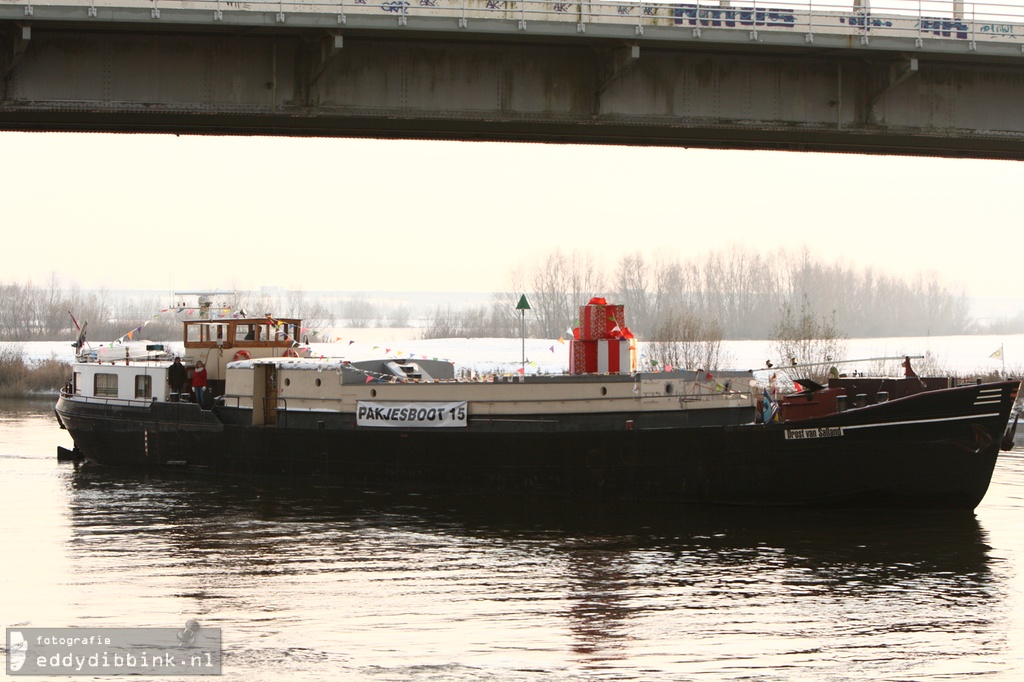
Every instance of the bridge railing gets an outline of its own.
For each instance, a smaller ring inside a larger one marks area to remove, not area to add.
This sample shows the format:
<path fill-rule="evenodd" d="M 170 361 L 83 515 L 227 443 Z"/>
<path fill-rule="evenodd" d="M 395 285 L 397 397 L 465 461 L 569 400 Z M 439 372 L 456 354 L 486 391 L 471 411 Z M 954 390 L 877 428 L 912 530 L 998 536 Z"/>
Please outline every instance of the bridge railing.
<path fill-rule="evenodd" d="M 421 18 L 452 20 L 454 28 L 468 28 L 471 22 L 506 22 L 512 30 L 528 32 L 538 23 L 564 26 L 567 32 L 586 33 L 589 27 L 620 25 L 633 28 L 635 36 L 643 36 L 646 29 L 656 27 L 687 30 L 695 38 L 708 31 L 732 32 L 737 40 L 761 40 L 764 32 L 785 32 L 803 35 L 805 42 L 814 42 L 814 35 L 829 34 L 857 36 L 863 45 L 875 37 L 913 38 L 920 47 L 927 40 L 963 41 L 973 48 L 980 40 L 1019 44 L 1024 55 L 1024 0 L 1013 3 L 972 3 L 959 0 L 885 0 L 880 3 L 867 0 L 786 2 L 782 0 L 724 0 L 684 2 L 632 2 L 628 0 L 595 0 L 587 2 L 561 2 L 557 0 L 297 0 L 240 1 L 230 0 L 0 0 L 0 5 L 24 5 L 26 15 L 32 15 L 35 7 L 80 7 L 91 16 L 98 16 L 100 8 L 147 8 L 152 19 L 160 19 L 161 10 L 190 10 L 209 11 L 210 21 L 221 21 L 230 13 L 267 14 L 267 21 L 286 24 L 293 17 L 313 14 L 333 16 L 341 28 L 354 16 L 392 17 L 399 27 Z"/>

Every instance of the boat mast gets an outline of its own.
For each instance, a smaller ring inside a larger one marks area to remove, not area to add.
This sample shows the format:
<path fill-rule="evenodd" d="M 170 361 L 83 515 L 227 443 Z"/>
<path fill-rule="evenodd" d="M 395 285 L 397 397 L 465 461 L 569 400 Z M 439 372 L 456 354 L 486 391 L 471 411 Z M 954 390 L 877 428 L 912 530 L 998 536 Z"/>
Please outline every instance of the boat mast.
<path fill-rule="evenodd" d="M 521 318 L 521 339 L 522 343 L 521 368 L 521 373 L 525 376 L 525 311 L 531 308 L 525 294 L 522 294 L 520 299 L 516 307 L 520 312 Z"/>

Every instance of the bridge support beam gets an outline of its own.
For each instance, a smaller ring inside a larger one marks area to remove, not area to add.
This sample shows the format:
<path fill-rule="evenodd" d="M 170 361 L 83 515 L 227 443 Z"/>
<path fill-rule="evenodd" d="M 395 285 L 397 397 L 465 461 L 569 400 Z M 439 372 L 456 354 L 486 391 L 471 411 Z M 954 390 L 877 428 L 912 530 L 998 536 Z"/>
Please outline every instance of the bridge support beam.
<path fill-rule="evenodd" d="M 913 53 L 904 42 L 889 51 L 881 38 L 862 48 L 853 39 L 831 49 L 824 33 L 809 44 L 798 31 L 784 48 L 770 43 L 768 30 L 759 31 L 759 40 L 722 44 L 711 29 L 695 40 L 684 25 L 638 37 L 629 24 L 612 40 L 591 23 L 585 33 L 566 21 L 564 34 L 544 33 L 533 20 L 528 31 L 519 31 L 512 20 L 503 41 L 477 29 L 478 20 L 432 32 L 417 31 L 413 24 L 361 27 L 351 13 L 342 27 L 333 13 L 311 27 L 273 21 L 273 13 L 243 30 L 227 13 L 200 26 L 177 24 L 167 9 L 157 22 L 140 12 L 140 21 L 113 22 L 100 17 L 69 21 L 0 22 L 3 86 L 0 92 L 0 129 L 349 136 L 400 138 L 524 141 L 828 151 L 1024 159 L 1024 120 L 1018 111 L 1024 98 L 1024 65 L 1019 58 L 985 57 L 966 50 L 956 59 Z"/>

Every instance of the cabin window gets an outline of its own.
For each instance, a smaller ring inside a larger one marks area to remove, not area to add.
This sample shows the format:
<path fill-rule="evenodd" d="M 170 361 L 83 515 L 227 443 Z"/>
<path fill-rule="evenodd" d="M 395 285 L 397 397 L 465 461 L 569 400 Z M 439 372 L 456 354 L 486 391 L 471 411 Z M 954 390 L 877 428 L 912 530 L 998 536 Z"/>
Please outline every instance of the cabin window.
<path fill-rule="evenodd" d="M 94 376 L 94 395 L 102 397 L 116 397 L 118 394 L 118 380 L 117 374 L 99 373 Z"/>
<path fill-rule="evenodd" d="M 152 378 L 148 375 L 139 375 L 135 377 L 135 398 L 143 398 L 148 399 L 152 397 Z"/>
<path fill-rule="evenodd" d="M 73 394 L 81 394 L 82 378 L 82 372 L 73 372 Z"/>

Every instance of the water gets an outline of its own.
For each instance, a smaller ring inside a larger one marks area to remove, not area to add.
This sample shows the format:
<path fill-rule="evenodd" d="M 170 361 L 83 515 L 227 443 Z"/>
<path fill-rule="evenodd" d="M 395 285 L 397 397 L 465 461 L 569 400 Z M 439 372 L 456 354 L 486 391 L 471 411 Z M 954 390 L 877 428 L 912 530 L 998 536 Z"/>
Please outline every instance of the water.
<path fill-rule="evenodd" d="M 1024 672 L 1024 447 L 1002 454 L 992 487 L 976 514 L 828 512 L 589 506 L 569 503 L 387 494 L 296 483 L 126 474 L 56 462 L 54 448 L 71 442 L 54 420 L 49 402 L 0 402 L 0 512 L 4 518 L 1 610 L 4 627 L 181 627 L 189 617 L 224 633 L 224 680 L 580 680 L 1018 680 Z"/>

